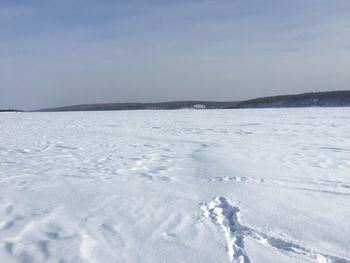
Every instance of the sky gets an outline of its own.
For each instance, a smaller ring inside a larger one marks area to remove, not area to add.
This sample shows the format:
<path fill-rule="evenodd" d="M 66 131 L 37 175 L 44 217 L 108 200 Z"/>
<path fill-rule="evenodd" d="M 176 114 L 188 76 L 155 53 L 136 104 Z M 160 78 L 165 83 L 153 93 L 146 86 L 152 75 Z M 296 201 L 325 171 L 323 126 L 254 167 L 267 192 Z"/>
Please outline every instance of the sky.
<path fill-rule="evenodd" d="M 120 102 L 153 102 L 179 100 L 208 100 L 231 101 L 265 96 L 318 91 L 350 89 L 350 0 L 344 0 L 113 0 L 62 0 L 58 1 L 42 0 L 0 0 L 0 108 L 33 109 L 78 104 Z"/>

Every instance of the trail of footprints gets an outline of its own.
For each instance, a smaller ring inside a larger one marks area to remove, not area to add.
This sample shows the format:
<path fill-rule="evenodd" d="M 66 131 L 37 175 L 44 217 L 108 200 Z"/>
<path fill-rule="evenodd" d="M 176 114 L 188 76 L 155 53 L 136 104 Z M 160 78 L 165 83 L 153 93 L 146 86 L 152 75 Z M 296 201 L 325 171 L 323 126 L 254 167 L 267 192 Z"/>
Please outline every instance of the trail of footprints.
<path fill-rule="evenodd" d="M 269 235 L 249 227 L 241 224 L 239 219 L 240 213 L 240 209 L 238 206 L 231 204 L 225 197 L 216 197 L 214 200 L 207 203 L 202 204 L 201 208 L 206 218 L 210 218 L 213 222 L 219 226 L 225 237 L 227 245 L 227 253 L 231 262 L 236 263 L 251 263 L 251 260 L 245 248 L 245 240 L 248 238 L 252 239 L 266 246 L 277 250 L 283 253 L 295 256 L 304 257 L 319 263 L 350 263 L 350 261 L 346 259 L 326 254 L 313 251 L 293 242 Z"/>
<path fill-rule="evenodd" d="M 296 178 L 289 179 L 275 178 L 255 178 L 235 176 L 233 177 L 224 176 L 224 177 L 205 178 L 209 183 L 214 182 L 222 182 L 255 183 L 260 183 L 271 186 L 276 185 L 280 185 L 278 186 L 297 190 L 306 191 L 317 192 L 329 194 L 342 195 L 350 196 L 350 182 L 321 179 L 315 180 L 303 178 L 300 179 Z"/>

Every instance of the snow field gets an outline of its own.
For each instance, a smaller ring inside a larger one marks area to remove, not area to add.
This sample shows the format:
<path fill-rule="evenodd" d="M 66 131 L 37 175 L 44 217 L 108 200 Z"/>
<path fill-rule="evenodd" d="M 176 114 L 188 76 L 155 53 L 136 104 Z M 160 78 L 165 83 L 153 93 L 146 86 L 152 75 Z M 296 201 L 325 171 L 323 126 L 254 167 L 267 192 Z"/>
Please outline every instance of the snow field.
<path fill-rule="evenodd" d="M 238 262 L 331 262 L 338 263 L 349 262 L 350 210 L 350 108 L 203 110 L 94 112 L 48 113 L 0 113 L 0 262 Z"/>

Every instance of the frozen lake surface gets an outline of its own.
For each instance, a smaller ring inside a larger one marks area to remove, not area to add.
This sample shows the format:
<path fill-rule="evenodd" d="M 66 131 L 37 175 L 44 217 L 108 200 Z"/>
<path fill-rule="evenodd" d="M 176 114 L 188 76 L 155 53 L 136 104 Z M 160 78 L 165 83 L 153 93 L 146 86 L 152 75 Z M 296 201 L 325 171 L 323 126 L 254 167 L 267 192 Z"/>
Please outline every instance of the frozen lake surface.
<path fill-rule="evenodd" d="M 314 108 L 310 109 L 282 109 L 139 111 L 48 113 L 0 113 L 0 262 L 75 262 L 150 262 L 245 262 L 330 262 L 341 263 L 350 261 L 350 108 Z"/>

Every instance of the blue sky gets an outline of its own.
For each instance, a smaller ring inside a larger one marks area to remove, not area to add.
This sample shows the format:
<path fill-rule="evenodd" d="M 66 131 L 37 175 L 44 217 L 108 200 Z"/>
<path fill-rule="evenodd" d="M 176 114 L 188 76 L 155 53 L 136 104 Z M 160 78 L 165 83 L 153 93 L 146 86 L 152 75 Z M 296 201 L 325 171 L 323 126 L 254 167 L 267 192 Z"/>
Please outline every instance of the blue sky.
<path fill-rule="evenodd" d="M 271 95 L 312 91 L 349 89 L 350 77 L 350 1 L 346 0 L 229 0 L 160 0 L 50 1 L 16 1 L 0 0 L 0 108 L 17 108 L 28 109 L 84 103 L 111 102 L 141 102 L 196 99 L 201 100 L 234 100 Z"/>

